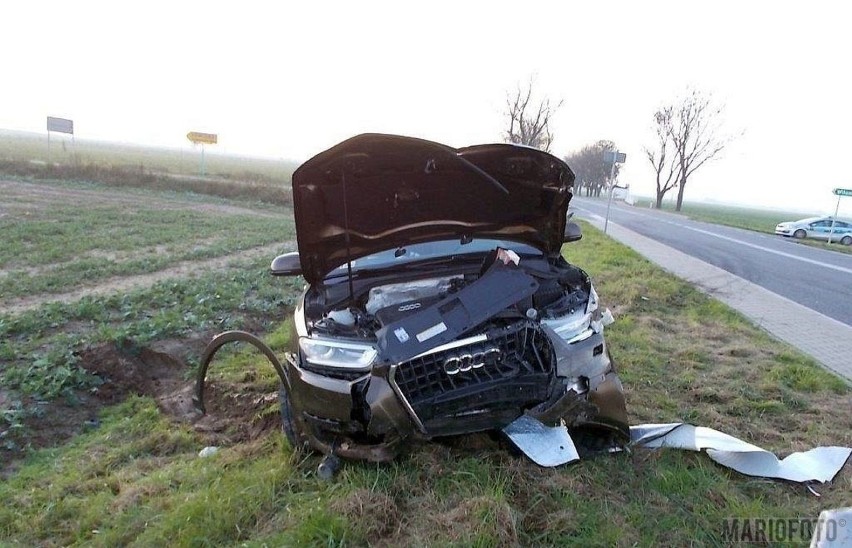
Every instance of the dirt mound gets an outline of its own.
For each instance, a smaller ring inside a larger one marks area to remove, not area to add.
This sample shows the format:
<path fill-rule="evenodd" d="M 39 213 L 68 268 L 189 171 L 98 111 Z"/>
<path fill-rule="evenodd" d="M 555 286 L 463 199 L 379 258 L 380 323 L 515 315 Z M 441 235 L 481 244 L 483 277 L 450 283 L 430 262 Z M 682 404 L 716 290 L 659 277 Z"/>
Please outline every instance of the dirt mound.
<path fill-rule="evenodd" d="M 196 339 L 187 341 L 160 341 L 144 348 L 128 344 L 120 345 L 104 345 L 90 349 L 81 355 L 81 363 L 84 368 L 104 380 L 104 384 L 98 388 L 97 394 L 105 404 L 116 403 L 131 393 L 152 397 L 162 412 L 176 421 L 193 424 L 194 429 L 210 436 L 209 443 L 231 443 L 254 438 L 278 424 L 277 392 L 270 393 L 250 383 L 208 383 L 205 393 L 207 415 L 202 415 L 194 406 L 195 379 L 185 361 L 189 355 L 200 356 L 207 340 Z M 276 413 L 269 412 L 274 405 Z"/>
<path fill-rule="evenodd" d="M 148 346 L 137 346 L 131 343 L 97 345 L 81 351 L 79 365 L 104 381 L 95 389 L 77 392 L 50 402 L 41 402 L 30 398 L 23 404 L 31 411 L 25 419 L 25 434 L 19 446 L 37 448 L 57 445 L 88 429 L 98 427 L 100 409 L 120 402 L 132 394 L 148 396 L 154 399 L 162 412 L 177 422 L 189 424 L 203 436 L 205 445 L 227 445 L 256 438 L 279 426 L 277 392 L 248 382 L 238 383 L 208 382 L 205 397 L 207 415 L 202 415 L 193 405 L 195 378 L 186 362 L 188 358 L 200 356 L 208 338 L 159 341 Z M 0 447 L 0 454 L 4 463 L 0 472 L 0 478 L 12 472 L 23 452 L 7 447 Z M 5 392 L 0 392 L 0 399 L 5 407 L 12 397 Z"/>
<path fill-rule="evenodd" d="M 173 354 L 149 347 L 135 347 L 129 344 L 117 345 L 108 344 L 88 349 L 81 353 L 81 364 L 84 369 L 99 376 L 104 382 L 95 393 L 104 404 L 111 404 L 122 400 L 129 393 L 152 396 L 164 412 L 179 419 L 188 419 L 193 416 L 192 393 L 192 383 L 186 380 L 187 367 L 177 353 Z"/>

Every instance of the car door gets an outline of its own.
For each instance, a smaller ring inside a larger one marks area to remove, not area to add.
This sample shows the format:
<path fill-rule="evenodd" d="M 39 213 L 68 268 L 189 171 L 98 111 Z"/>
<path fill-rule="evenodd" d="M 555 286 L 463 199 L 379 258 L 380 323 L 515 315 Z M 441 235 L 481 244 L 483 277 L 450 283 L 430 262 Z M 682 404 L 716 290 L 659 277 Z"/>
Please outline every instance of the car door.
<path fill-rule="evenodd" d="M 836 221 L 834 227 L 832 238 L 832 242 L 838 242 L 846 235 L 852 234 L 852 226 L 848 223 L 841 221 Z"/>
<path fill-rule="evenodd" d="M 823 240 L 828 240 L 831 225 L 831 221 L 827 220 L 814 221 L 808 225 L 808 237 Z"/>

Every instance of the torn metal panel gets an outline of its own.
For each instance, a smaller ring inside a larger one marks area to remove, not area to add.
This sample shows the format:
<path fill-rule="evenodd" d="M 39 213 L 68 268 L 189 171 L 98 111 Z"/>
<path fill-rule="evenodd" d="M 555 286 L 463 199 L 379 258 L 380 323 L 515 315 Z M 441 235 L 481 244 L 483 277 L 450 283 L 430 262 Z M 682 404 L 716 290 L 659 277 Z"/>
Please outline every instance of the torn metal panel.
<path fill-rule="evenodd" d="M 631 446 L 651 449 L 670 448 L 698 451 L 705 450 L 713 461 L 745 475 L 787 480 L 801 483 L 814 481 L 825 482 L 831 481 L 842 468 L 852 453 L 852 448 L 840 447 L 818 447 L 805 452 L 794 453 L 782 459 L 759 447 L 713 429 L 680 423 L 639 425 L 630 428 Z M 502 430 L 510 440 L 532 460 L 542 466 L 551 467 L 579 460 L 576 448 L 565 426 L 549 427 L 530 415 L 524 414 Z"/>
<path fill-rule="evenodd" d="M 852 548 L 852 507 L 832 509 L 822 511 L 819 516 L 816 527 L 811 538 L 810 548 Z"/>
<path fill-rule="evenodd" d="M 384 364 L 401 363 L 440 345 L 454 340 L 508 307 L 534 294 L 538 286 L 536 280 L 518 268 L 506 266 L 496 261 L 478 280 L 437 303 L 422 309 L 384 327 L 376 332 L 380 359 Z"/>
<path fill-rule="evenodd" d="M 706 450 L 712 460 L 745 475 L 780 479 L 798 482 L 818 481 L 823 482 L 831 481 L 852 454 L 852 448 L 840 447 L 818 447 L 805 452 L 792 453 L 782 460 L 770 452 L 734 437 L 706 427 L 697 427 L 682 423 L 650 424 L 631 427 L 631 443 L 635 446 L 650 448 L 668 447 L 696 451 Z"/>
<path fill-rule="evenodd" d="M 562 425 L 551 427 L 545 425 L 536 419 L 525 414 L 506 426 L 503 431 L 516 446 L 526 455 L 537 464 L 544 467 L 553 467 L 579 460 L 579 455 L 566 427 Z"/>

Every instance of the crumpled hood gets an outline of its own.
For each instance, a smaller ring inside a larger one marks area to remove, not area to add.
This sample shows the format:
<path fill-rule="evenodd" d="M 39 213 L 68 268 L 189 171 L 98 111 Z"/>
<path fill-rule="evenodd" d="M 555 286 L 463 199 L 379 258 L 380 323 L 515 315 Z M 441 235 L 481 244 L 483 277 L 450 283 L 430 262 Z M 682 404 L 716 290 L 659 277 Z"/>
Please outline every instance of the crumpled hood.
<path fill-rule="evenodd" d="M 300 259 L 304 276 L 309 283 L 319 282 L 328 272 L 352 259 L 418 242 L 466 237 L 506 239 L 527 243 L 549 254 L 558 252 L 561 247 L 574 176 L 567 164 L 552 155 L 533 148 L 504 144 L 480 145 L 459 149 L 415 138 L 378 134 L 363 134 L 351 138 L 312 158 L 300 166 L 293 174 L 293 200 Z"/>

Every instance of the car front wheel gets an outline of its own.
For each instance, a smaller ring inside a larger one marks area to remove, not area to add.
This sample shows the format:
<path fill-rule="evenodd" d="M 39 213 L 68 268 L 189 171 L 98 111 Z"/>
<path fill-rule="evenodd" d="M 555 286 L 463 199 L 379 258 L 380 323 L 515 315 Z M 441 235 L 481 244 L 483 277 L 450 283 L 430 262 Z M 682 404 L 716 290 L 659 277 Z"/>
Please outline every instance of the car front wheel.
<path fill-rule="evenodd" d="M 305 447 L 304 438 L 301 434 L 300 426 L 295 419 L 288 392 L 285 386 L 282 383 L 279 388 L 279 394 L 280 412 L 282 424 L 282 430 L 285 437 L 290 444 L 295 449 L 301 449 Z"/>
<path fill-rule="evenodd" d="M 801 239 L 806 237 L 806 231 L 802 229 L 797 229 L 793 234 L 794 238 Z"/>

